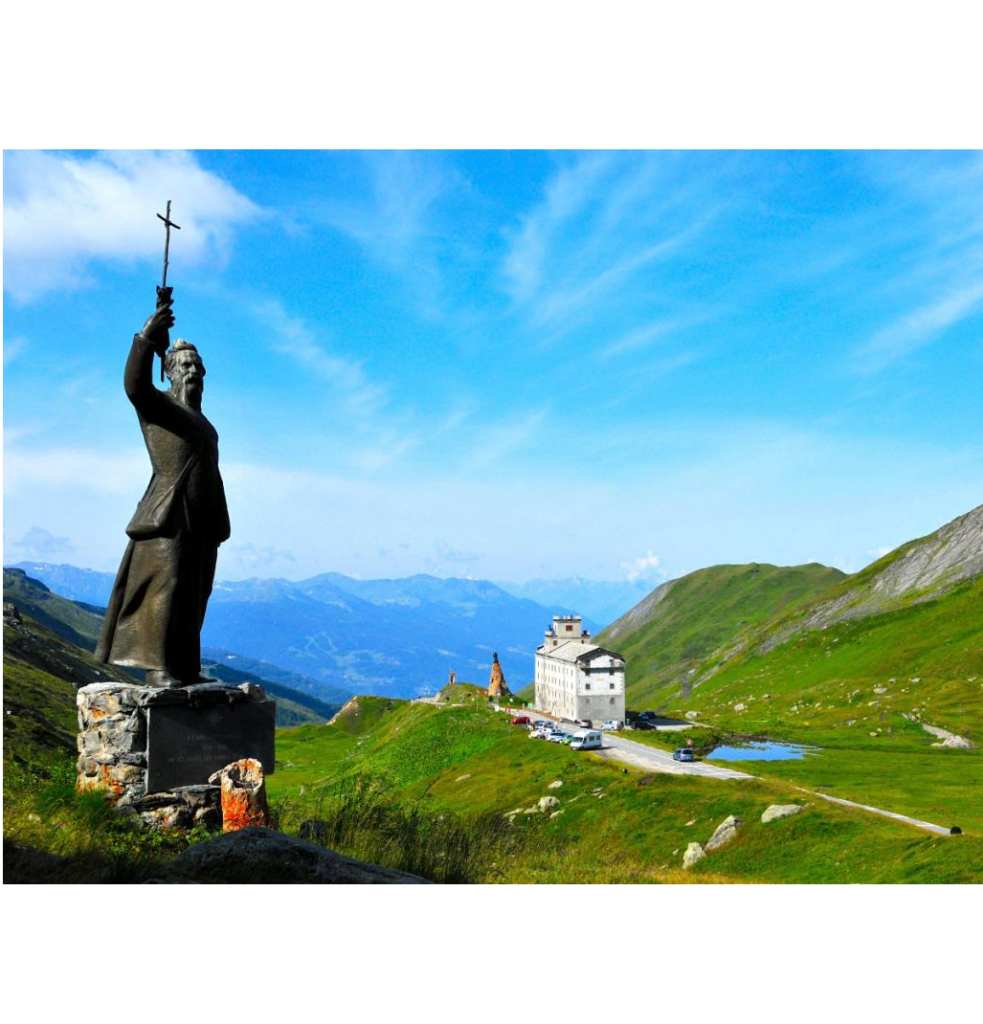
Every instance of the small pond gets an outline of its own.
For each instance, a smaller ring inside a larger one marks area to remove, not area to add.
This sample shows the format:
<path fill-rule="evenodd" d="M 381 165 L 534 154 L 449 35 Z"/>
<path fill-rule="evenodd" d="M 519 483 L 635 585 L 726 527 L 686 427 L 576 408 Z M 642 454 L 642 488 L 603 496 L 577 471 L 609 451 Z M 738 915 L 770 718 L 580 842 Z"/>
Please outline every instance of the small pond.
<path fill-rule="evenodd" d="M 728 761 L 785 760 L 802 759 L 818 752 L 820 748 L 806 745 L 769 741 L 749 741 L 741 744 L 719 746 L 704 756 L 706 759 Z"/>

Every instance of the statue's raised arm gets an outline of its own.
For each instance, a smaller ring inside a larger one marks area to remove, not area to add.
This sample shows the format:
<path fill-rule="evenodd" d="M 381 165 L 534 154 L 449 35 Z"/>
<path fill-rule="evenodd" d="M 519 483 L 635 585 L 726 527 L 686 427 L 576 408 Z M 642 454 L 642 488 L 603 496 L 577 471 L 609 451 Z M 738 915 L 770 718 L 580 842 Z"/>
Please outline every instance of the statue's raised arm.
<path fill-rule="evenodd" d="M 134 338 L 124 375 L 124 387 L 129 400 L 139 408 L 142 403 L 153 400 L 157 392 L 152 382 L 152 369 L 154 352 L 160 357 L 163 365 L 169 342 L 169 330 L 174 324 L 172 289 L 157 287 L 158 302 L 155 311 L 146 321 L 142 329 Z"/>

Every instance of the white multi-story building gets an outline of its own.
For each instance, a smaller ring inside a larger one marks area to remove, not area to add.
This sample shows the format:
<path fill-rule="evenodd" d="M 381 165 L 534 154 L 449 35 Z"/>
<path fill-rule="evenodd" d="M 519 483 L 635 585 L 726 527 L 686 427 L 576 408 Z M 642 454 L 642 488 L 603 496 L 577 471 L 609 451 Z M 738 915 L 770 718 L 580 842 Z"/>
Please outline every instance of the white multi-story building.
<path fill-rule="evenodd" d="M 596 726 L 608 719 L 625 720 L 625 658 L 592 643 L 589 633 L 583 629 L 581 616 L 554 616 L 551 627 L 545 633 L 544 643 L 537 649 L 535 660 L 535 706 L 539 711 L 572 720 L 590 719 Z"/>

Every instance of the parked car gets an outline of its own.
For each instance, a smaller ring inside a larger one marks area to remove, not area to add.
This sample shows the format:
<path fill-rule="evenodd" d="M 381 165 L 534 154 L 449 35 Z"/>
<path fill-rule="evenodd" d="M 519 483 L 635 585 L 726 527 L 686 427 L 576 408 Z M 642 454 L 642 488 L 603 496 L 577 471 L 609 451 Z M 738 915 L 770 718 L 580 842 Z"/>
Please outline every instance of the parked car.
<path fill-rule="evenodd" d="M 566 742 L 572 737 L 558 729 L 553 729 L 546 738 L 549 742 L 562 743 Z"/>
<path fill-rule="evenodd" d="M 639 714 L 639 719 L 648 721 L 657 718 L 656 713 L 652 710 L 646 710 Z"/>
<path fill-rule="evenodd" d="M 601 729 L 605 730 L 614 731 L 620 731 L 623 727 L 623 723 L 619 720 L 607 720 L 602 723 Z"/>
<path fill-rule="evenodd" d="M 635 730 L 643 731 L 646 730 L 653 730 L 657 727 L 648 720 L 639 718 L 634 721 L 630 726 Z"/>
<path fill-rule="evenodd" d="M 516 716 L 511 719 L 511 725 L 530 725 L 530 717 L 523 715 L 520 716 Z"/>
<path fill-rule="evenodd" d="M 580 720 L 577 720 L 575 724 L 582 729 L 588 730 L 592 729 L 592 721 L 588 719 L 584 719 Z"/>
<path fill-rule="evenodd" d="M 535 728 L 530 731 L 529 736 L 530 739 L 544 739 L 548 737 L 549 733 L 546 731 L 541 729 Z"/>
<path fill-rule="evenodd" d="M 672 756 L 676 760 L 682 762 L 692 762 L 698 760 L 692 749 L 688 748 L 681 748 L 674 751 Z"/>
<path fill-rule="evenodd" d="M 569 745 L 572 750 L 584 750 L 601 749 L 603 745 L 603 741 L 602 732 L 589 729 L 584 729 L 574 734 L 573 738 Z"/>

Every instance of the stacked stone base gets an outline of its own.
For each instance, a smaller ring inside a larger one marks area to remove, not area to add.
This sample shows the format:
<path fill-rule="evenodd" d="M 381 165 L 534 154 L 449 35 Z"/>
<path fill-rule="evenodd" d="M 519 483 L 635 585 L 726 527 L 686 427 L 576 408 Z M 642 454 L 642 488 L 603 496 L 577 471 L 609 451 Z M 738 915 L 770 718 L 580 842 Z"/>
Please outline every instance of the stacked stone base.
<path fill-rule="evenodd" d="M 213 828 L 222 825 L 221 786 L 209 782 L 210 776 L 232 762 L 249 756 L 262 762 L 263 773 L 271 774 L 274 768 L 273 745 L 275 705 L 257 684 L 208 683 L 173 689 L 152 688 L 133 683 L 106 682 L 87 685 L 78 691 L 78 787 L 82 790 L 102 790 L 115 805 L 132 811 L 142 822 L 162 827 L 189 828 L 202 824 Z"/>
<path fill-rule="evenodd" d="M 149 794 L 138 799 L 128 806 L 144 824 L 160 828 L 190 829 L 200 825 L 212 830 L 222 828 L 221 788 L 217 785 L 193 785 L 182 787 L 175 787 L 173 791 Z"/>

